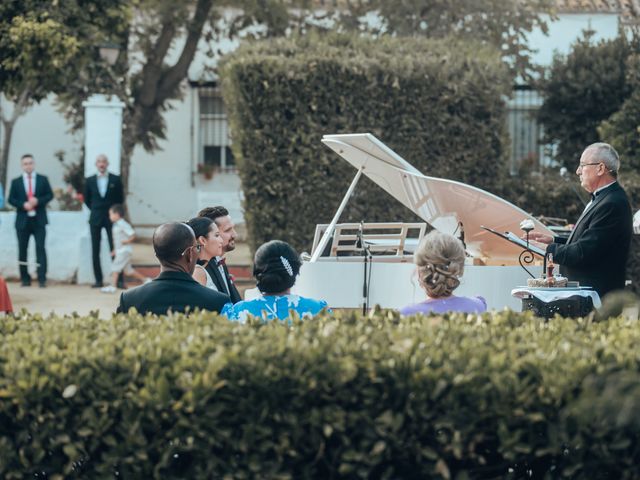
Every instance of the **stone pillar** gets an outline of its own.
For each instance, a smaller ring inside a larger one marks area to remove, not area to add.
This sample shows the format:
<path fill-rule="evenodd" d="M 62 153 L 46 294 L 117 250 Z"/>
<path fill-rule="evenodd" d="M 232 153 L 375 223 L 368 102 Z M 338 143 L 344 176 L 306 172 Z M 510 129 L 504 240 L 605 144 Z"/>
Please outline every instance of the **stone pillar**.
<path fill-rule="evenodd" d="M 105 154 L 109 160 L 109 172 L 119 174 L 120 170 L 120 165 L 122 130 L 122 115 L 125 104 L 114 96 L 108 97 L 102 94 L 95 94 L 82 104 L 85 109 L 85 176 L 96 174 L 95 161 L 98 154 Z"/>
<path fill-rule="evenodd" d="M 120 170 L 122 127 L 122 117 L 125 104 L 114 96 L 108 97 L 102 94 L 95 94 L 82 104 L 85 109 L 85 124 L 84 128 L 85 138 L 85 160 L 84 165 L 86 177 L 96 173 L 95 163 L 96 157 L 100 154 L 105 154 L 109 161 L 109 172 L 119 174 Z M 85 205 L 87 224 L 86 232 L 80 239 L 77 280 L 78 284 L 90 284 L 95 282 L 92 265 L 91 244 L 88 223 L 89 212 Z M 103 231 L 101 246 L 101 263 L 105 282 L 109 281 L 111 259 L 106 232 Z"/>

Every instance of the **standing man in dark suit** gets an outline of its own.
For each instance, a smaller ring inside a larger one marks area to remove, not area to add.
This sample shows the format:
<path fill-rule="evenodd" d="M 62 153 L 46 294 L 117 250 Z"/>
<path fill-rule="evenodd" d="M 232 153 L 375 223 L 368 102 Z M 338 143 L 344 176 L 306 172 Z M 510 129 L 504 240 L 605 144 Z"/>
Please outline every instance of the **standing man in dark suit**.
<path fill-rule="evenodd" d="M 225 304 L 229 303 L 229 297 L 224 294 L 203 286 L 196 281 L 192 277 L 201 247 L 197 242 L 194 232 L 188 225 L 181 223 L 169 223 L 158 226 L 153 235 L 153 245 L 155 253 L 161 265 L 161 274 L 151 282 L 124 292 L 121 295 L 117 313 L 125 313 L 134 306 L 140 314 L 150 313 L 161 315 L 171 312 L 184 312 L 191 311 L 197 308 L 217 312 L 221 312 Z"/>
<path fill-rule="evenodd" d="M 238 303 L 242 299 L 235 285 L 226 265 L 224 255 L 229 252 L 235 249 L 235 242 L 237 235 L 234 224 L 231 219 L 228 210 L 222 206 L 208 207 L 202 210 L 198 214 L 199 217 L 207 217 L 215 222 L 219 230 L 220 235 L 223 239 L 223 257 L 215 257 L 215 261 L 210 261 L 205 267 L 219 291 L 229 295 L 233 303 Z"/>
<path fill-rule="evenodd" d="M 109 163 L 107 158 L 103 153 L 96 157 L 96 166 L 98 173 L 87 178 L 85 183 L 84 202 L 90 210 L 90 216 L 89 221 L 91 237 L 93 266 L 95 281 L 93 288 L 103 287 L 103 276 L 100 259 L 101 230 L 105 228 L 111 252 L 113 249 L 113 242 L 111 224 L 109 217 L 109 209 L 116 204 L 122 204 L 124 200 L 123 187 L 120 177 L 107 171 Z"/>
<path fill-rule="evenodd" d="M 627 195 L 617 181 L 620 164 L 618 155 L 614 148 L 605 143 L 596 143 L 587 147 L 582 155 L 576 172 L 580 179 L 582 187 L 591 194 L 592 198 L 576 223 L 571 234 L 564 244 L 561 239 L 533 232 L 531 238 L 545 244 L 547 253 L 553 254 L 553 261 L 561 265 L 560 272 L 570 280 L 579 281 L 581 285 L 593 287 L 601 297 L 613 290 L 623 289 L 625 285 L 625 270 L 629 251 L 632 232 L 632 213 Z"/>
<path fill-rule="evenodd" d="M 17 209 L 15 225 L 18 242 L 18 253 L 19 267 L 22 286 L 31 286 L 31 280 L 27 266 L 27 250 L 30 237 L 34 236 L 36 248 L 36 258 L 38 265 L 37 271 L 39 286 L 42 288 L 46 287 L 47 259 L 45 246 L 47 218 L 46 205 L 53 199 L 53 193 L 47 177 L 35 173 L 35 162 L 32 154 L 24 154 L 21 159 L 23 174 L 12 181 L 7 202 Z"/>

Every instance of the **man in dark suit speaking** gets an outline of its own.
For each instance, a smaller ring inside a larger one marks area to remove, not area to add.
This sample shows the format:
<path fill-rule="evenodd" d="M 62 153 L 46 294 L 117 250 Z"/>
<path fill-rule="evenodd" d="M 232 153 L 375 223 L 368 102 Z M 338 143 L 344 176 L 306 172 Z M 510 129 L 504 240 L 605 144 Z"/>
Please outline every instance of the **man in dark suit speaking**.
<path fill-rule="evenodd" d="M 229 296 L 208 288 L 201 285 L 192 277 L 201 246 L 196 240 L 193 230 L 188 226 L 182 223 L 169 223 L 158 226 L 153 235 L 153 245 L 155 253 L 161 265 L 161 274 L 151 282 L 124 292 L 120 295 L 120 303 L 117 309 L 117 313 L 123 313 L 134 307 L 141 313 L 165 314 L 169 311 L 176 312 L 182 312 L 191 311 L 197 308 L 217 312 L 221 312 L 224 305 L 230 301 Z"/>
<path fill-rule="evenodd" d="M 123 187 L 120 177 L 107 171 L 109 163 L 106 155 L 100 154 L 96 159 L 97 175 L 92 175 L 86 179 L 84 193 L 84 202 L 90 210 L 90 216 L 89 220 L 92 248 L 93 267 L 95 279 L 94 288 L 103 287 L 103 275 L 100 260 L 101 233 L 103 228 L 106 230 L 110 251 L 113 251 L 112 229 L 108 211 L 112 205 L 124 203 Z"/>
<path fill-rule="evenodd" d="M 554 263 L 561 264 L 560 272 L 570 280 L 579 281 L 581 285 L 593 287 L 601 297 L 611 291 L 625 288 L 625 272 L 632 232 L 632 212 L 626 193 L 617 181 L 620 164 L 618 155 L 614 148 L 605 143 L 596 143 L 587 147 L 582 155 L 576 172 L 580 179 L 582 187 L 591 194 L 591 200 L 576 223 L 570 236 L 564 243 L 559 239 L 535 232 L 531 232 L 530 239 L 546 244 L 546 252 L 553 254 Z"/>
<path fill-rule="evenodd" d="M 46 206 L 53 198 L 53 193 L 48 180 L 46 176 L 35 173 L 35 162 L 33 156 L 29 154 L 24 154 L 21 159 L 23 174 L 12 181 L 7 202 L 17 209 L 15 225 L 18 242 L 18 248 L 19 268 L 22 286 L 30 286 L 31 282 L 27 267 L 27 250 L 30 237 L 34 236 L 36 248 L 36 259 L 38 264 L 37 273 L 40 287 L 46 287 L 47 259 L 45 246 L 46 234 L 46 226 L 48 222 Z"/>

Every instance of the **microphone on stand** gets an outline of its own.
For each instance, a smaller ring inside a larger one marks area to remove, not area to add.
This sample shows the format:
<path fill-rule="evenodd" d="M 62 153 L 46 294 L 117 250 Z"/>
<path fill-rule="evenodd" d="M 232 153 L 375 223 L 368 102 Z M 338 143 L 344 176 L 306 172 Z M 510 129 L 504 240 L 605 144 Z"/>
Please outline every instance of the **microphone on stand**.
<path fill-rule="evenodd" d="M 358 249 L 363 249 L 364 245 L 363 236 L 363 221 L 361 221 L 356 235 L 356 243 L 355 247 Z"/>
<path fill-rule="evenodd" d="M 363 278 L 362 301 L 362 309 L 363 315 L 366 315 L 368 307 L 368 287 L 367 283 L 368 275 L 368 264 L 367 266 L 368 257 L 367 259 L 368 254 L 365 243 L 363 237 L 364 221 L 361 221 L 358 230 L 357 235 L 356 248 L 361 249 L 363 254 L 363 272 L 364 276 Z"/>
<path fill-rule="evenodd" d="M 464 227 L 463 223 L 460 221 L 458 222 L 459 232 L 459 239 L 461 242 L 465 250 L 466 250 L 465 236 Z"/>

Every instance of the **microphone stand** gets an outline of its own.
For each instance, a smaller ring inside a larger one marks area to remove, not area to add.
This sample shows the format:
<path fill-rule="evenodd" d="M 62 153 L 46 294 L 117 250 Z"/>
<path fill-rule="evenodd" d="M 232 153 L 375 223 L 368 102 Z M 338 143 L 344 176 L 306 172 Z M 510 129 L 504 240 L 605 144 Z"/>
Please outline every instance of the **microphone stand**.
<path fill-rule="evenodd" d="M 368 270 L 371 268 L 368 264 L 368 255 L 369 253 L 366 244 L 363 237 L 363 233 L 364 221 L 361 221 L 357 235 L 356 248 L 360 249 L 363 255 L 363 271 L 362 310 L 363 315 L 366 315 L 368 307 L 368 284 L 367 286 Z"/>
<path fill-rule="evenodd" d="M 531 278 L 536 278 L 529 270 L 524 264 L 529 265 L 533 263 L 534 259 L 534 253 L 530 250 L 529 243 L 529 234 L 532 228 L 524 228 L 521 230 L 524 230 L 526 235 L 526 248 L 520 254 L 518 258 L 519 263 L 522 268 L 529 274 Z M 546 271 L 546 254 L 544 260 L 543 272 Z"/>

